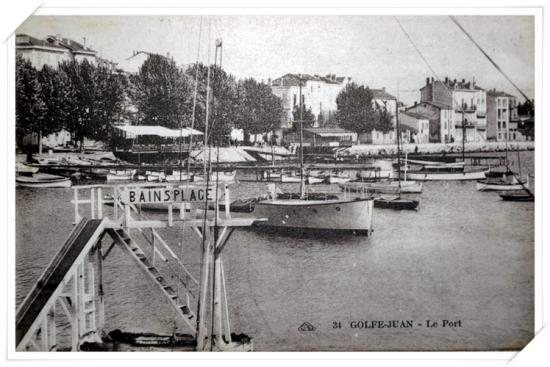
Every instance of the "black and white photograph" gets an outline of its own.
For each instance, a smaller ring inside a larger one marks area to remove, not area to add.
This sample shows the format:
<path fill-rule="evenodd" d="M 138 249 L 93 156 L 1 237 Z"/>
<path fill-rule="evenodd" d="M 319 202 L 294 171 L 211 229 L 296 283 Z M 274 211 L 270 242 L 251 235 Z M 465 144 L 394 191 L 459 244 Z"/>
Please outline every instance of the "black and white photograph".
<path fill-rule="evenodd" d="M 535 169 L 535 142 L 541 140 L 538 85 L 536 26 L 540 13 L 519 9 L 501 13 L 474 12 L 369 14 L 336 11 L 256 12 L 205 12 L 133 14 L 32 14 L 14 29 L 8 63 L 14 64 L 14 185 L 15 217 L 14 271 L 11 330 L 15 355 L 36 352 L 520 352 L 535 336 L 535 184 L 542 173 Z"/>

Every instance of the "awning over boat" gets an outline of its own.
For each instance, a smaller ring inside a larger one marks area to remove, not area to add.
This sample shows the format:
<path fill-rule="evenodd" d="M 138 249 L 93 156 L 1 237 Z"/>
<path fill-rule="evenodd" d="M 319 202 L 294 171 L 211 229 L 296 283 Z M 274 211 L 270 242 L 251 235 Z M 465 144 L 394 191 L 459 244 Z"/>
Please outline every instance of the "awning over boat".
<path fill-rule="evenodd" d="M 139 126 L 126 125 L 122 126 L 114 126 L 117 128 L 125 132 L 129 138 L 137 136 L 143 136 L 147 135 L 151 136 L 170 137 L 179 137 L 181 136 L 186 137 L 192 135 L 203 135 L 203 133 L 197 130 L 189 128 L 182 128 L 180 133 L 180 129 L 171 129 L 161 126 L 151 126 L 143 125 Z"/>

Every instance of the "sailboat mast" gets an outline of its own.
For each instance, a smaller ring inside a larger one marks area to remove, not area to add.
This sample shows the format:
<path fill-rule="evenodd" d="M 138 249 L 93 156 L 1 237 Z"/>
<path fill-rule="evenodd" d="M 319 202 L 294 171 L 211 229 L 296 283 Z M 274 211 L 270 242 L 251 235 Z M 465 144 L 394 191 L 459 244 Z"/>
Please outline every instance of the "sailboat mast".
<path fill-rule="evenodd" d="M 464 110 L 464 106 L 461 106 L 462 113 L 461 111 L 462 119 L 462 161 L 465 162 L 465 142 L 466 136 L 465 138 L 466 132 L 466 128 L 465 123 L 466 123 L 465 119 Z"/>
<path fill-rule="evenodd" d="M 401 185 L 401 165 L 400 154 L 401 156 L 400 147 L 400 129 L 398 113 L 398 102 L 396 99 L 396 105 L 395 109 L 396 117 L 396 131 L 397 149 L 398 169 L 398 181 L 399 193 L 400 195 Z"/>
<path fill-rule="evenodd" d="M 303 118 L 302 107 L 303 109 L 302 102 L 303 101 L 302 94 L 302 78 L 300 73 L 299 78 L 299 109 L 300 131 L 300 156 L 299 154 L 300 162 L 300 195 L 303 199 L 305 196 L 304 174 L 303 163 Z"/>

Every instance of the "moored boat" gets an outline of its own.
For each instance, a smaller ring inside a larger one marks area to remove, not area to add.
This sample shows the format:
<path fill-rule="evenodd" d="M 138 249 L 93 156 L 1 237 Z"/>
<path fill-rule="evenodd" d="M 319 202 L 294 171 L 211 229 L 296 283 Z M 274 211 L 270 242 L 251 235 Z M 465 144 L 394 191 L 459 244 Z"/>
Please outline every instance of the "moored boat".
<path fill-rule="evenodd" d="M 332 198 L 325 200 L 291 199 L 273 199 L 261 201 L 255 204 L 253 214 L 260 218 L 267 218 L 266 222 L 258 222 L 259 226 L 275 227 L 292 229 L 311 230 L 343 231 L 363 235 L 369 235 L 372 229 L 373 198 L 359 199 L 340 199 Z"/>
<path fill-rule="evenodd" d="M 499 179 L 486 179 L 482 180 L 478 180 L 476 184 L 477 191 L 513 191 L 520 190 L 524 189 L 525 185 L 525 181 L 511 180 L 511 181 Z"/>
<path fill-rule="evenodd" d="M 375 193 L 392 194 L 397 194 L 400 192 L 405 194 L 416 193 L 421 193 L 423 186 L 421 182 L 411 181 L 405 181 L 397 182 L 399 181 L 376 182 L 361 182 L 356 181 L 340 184 L 339 186 L 342 191 Z M 400 183 L 401 187 L 398 187 Z"/>
<path fill-rule="evenodd" d="M 442 170 L 438 171 L 434 170 L 429 170 L 407 171 L 406 176 L 408 180 L 429 181 L 444 181 L 467 180 L 480 180 L 485 178 L 485 173 L 489 170 L 485 169 L 478 169 L 480 170 L 466 171 L 458 171 L 450 172 L 446 170 Z"/>
<path fill-rule="evenodd" d="M 136 169 L 131 169 L 129 170 L 110 170 L 108 174 L 107 172 L 106 179 L 108 181 L 131 181 L 136 173 Z"/>
<path fill-rule="evenodd" d="M 16 162 L 16 173 L 19 175 L 31 175 L 37 173 L 39 170 L 39 168 L 26 165 L 20 162 Z"/>
<path fill-rule="evenodd" d="M 394 196 L 381 196 L 374 199 L 374 207 L 382 209 L 405 210 L 418 210 L 419 202 L 418 200 L 415 200 L 401 197 L 398 195 Z"/>
<path fill-rule="evenodd" d="M 530 202 L 534 201 L 534 195 L 530 192 L 526 190 L 516 190 L 518 191 L 503 192 L 499 193 L 499 196 L 505 201 L 513 201 L 526 202 Z"/>
<path fill-rule="evenodd" d="M 16 182 L 17 186 L 25 187 L 46 188 L 62 188 L 71 187 L 71 182 L 70 178 L 54 175 L 43 173 L 37 173 L 30 176 L 20 176 L 16 177 Z"/>

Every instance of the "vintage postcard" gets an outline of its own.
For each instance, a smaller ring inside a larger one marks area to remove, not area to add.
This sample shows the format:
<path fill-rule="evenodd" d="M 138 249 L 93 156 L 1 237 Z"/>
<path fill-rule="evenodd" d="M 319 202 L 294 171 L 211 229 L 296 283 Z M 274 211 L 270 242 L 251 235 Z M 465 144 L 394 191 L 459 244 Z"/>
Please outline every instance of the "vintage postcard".
<path fill-rule="evenodd" d="M 232 351 L 521 351 L 535 336 L 535 180 L 541 172 L 535 171 L 536 111 L 536 14 L 522 11 L 493 14 L 366 14 L 340 11 L 280 13 L 203 11 L 186 14 L 72 15 L 33 14 L 15 30 L 12 54 L 15 74 L 15 283 L 13 347 L 17 352 Z"/>

